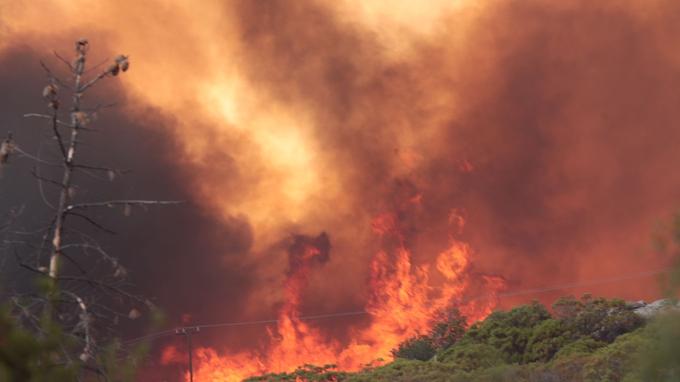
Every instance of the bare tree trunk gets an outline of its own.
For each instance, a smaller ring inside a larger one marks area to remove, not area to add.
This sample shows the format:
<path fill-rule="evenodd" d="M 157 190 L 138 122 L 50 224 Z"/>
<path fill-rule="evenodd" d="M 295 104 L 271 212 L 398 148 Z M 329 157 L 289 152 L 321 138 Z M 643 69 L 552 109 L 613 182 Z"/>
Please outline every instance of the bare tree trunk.
<path fill-rule="evenodd" d="M 85 66 L 87 46 L 87 42 L 83 40 L 79 40 L 76 44 L 77 57 L 74 65 L 72 69 L 75 77 L 74 91 L 72 99 L 71 120 L 71 134 L 68 146 L 64 160 L 64 171 L 61 184 L 61 189 L 55 217 L 55 222 L 52 241 L 52 252 L 50 257 L 49 270 L 49 277 L 56 280 L 59 270 L 59 262 L 62 249 L 62 235 L 66 209 L 69 204 L 70 198 L 74 159 L 76 153 L 77 139 L 81 123 L 78 117 L 80 110 L 80 101 L 82 96 L 81 79 Z"/>

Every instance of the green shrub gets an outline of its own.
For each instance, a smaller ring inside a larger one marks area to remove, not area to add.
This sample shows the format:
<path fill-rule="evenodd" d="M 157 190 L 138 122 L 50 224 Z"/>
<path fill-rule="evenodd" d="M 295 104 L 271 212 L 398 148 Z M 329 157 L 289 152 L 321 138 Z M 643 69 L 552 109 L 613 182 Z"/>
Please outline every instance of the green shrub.
<path fill-rule="evenodd" d="M 576 352 L 569 354 L 559 354 L 559 352 L 550 363 L 541 365 L 540 370 L 549 371 L 554 377 L 556 381 L 583 381 L 583 371 L 590 355 Z"/>
<path fill-rule="evenodd" d="M 393 362 L 384 366 L 349 375 L 345 381 L 350 382 L 465 382 L 469 381 L 467 374 L 450 365 L 436 362 L 428 362 L 400 359 L 398 359 Z"/>
<path fill-rule="evenodd" d="M 521 366 L 515 365 L 502 364 L 502 365 L 493 366 L 485 369 L 479 369 L 469 374 L 469 379 L 465 381 L 478 382 L 517 382 L 528 381 L 527 376 L 528 374 Z"/>
<path fill-rule="evenodd" d="M 546 320 L 550 319 L 550 315 L 544 306 L 534 301 L 532 304 L 521 306 L 513 309 L 508 312 L 494 312 L 481 323 L 473 325 L 463 337 L 460 342 L 467 342 L 488 344 L 501 352 L 506 362 L 511 363 L 518 363 L 523 360 L 525 351 L 533 332 L 534 327 Z"/>
<path fill-rule="evenodd" d="M 572 297 L 562 298 L 552 305 L 556 315 L 576 336 L 589 336 L 598 341 L 611 342 L 622 334 L 630 332 L 642 326 L 644 320 L 626 307 L 624 300 L 607 300 L 603 298 L 594 299 L 585 294 L 579 302 Z"/>
<path fill-rule="evenodd" d="M 426 336 L 416 336 L 401 343 L 396 349 L 392 350 L 392 355 L 396 358 L 425 361 L 430 359 L 437 353 L 430 337 Z"/>
<path fill-rule="evenodd" d="M 643 334 L 641 329 L 634 332 L 621 335 L 611 344 L 595 351 L 588 359 L 584 366 L 583 376 L 582 380 L 590 382 L 615 382 L 622 381 L 627 374 L 629 374 L 635 370 L 637 354 L 641 351 L 648 348 L 648 340 Z"/>
<path fill-rule="evenodd" d="M 0 381 L 50 382 L 71 381 L 76 380 L 77 371 L 75 367 L 66 366 L 54 361 L 59 359 L 58 355 L 62 348 L 68 346 L 68 342 L 58 327 L 45 319 L 41 324 L 44 335 L 37 337 L 18 327 L 14 320 L 3 309 L 0 313 Z"/>
<path fill-rule="evenodd" d="M 502 353 L 494 347 L 486 344 L 466 343 L 459 343 L 450 348 L 437 357 L 438 361 L 447 363 L 460 370 L 469 371 L 501 365 L 505 363 Z"/>
<path fill-rule="evenodd" d="M 638 360 L 638 367 L 635 374 L 637 380 L 665 382 L 680 381 L 680 314 L 672 312 L 659 317 L 645 327 L 640 333 L 648 340 L 647 346 L 642 347 Z"/>
<path fill-rule="evenodd" d="M 584 307 L 584 303 L 578 300 L 572 296 L 567 296 L 565 297 L 561 297 L 553 303 L 552 308 L 554 315 L 556 319 L 565 320 L 573 319 L 582 311 Z"/>
<path fill-rule="evenodd" d="M 577 340 L 572 342 L 568 344 L 563 347 L 555 354 L 554 359 L 565 358 L 565 357 L 585 355 L 593 353 L 596 350 L 607 345 L 607 344 L 601 341 L 598 341 L 590 337 L 582 337 Z"/>
<path fill-rule="evenodd" d="M 406 341 L 393 351 L 395 361 L 384 366 L 366 369 L 357 373 L 343 373 L 325 368 L 307 366 L 290 373 L 272 374 L 249 379 L 252 381 L 441 382 L 553 382 L 572 381 L 613 382 L 680 381 L 680 318 L 676 316 L 641 327 L 644 323 L 625 307 L 625 303 L 620 300 L 595 299 L 586 296 L 578 300 L 571 297 L 558 300 L 553 306 L 555 319 L 538 303 L 521 306 L 506 312 L 494 312 L 483 321 L 473 325 L 465 332 L 463 319 L 455 311 L 434 326 L 429 335 L 417 336 Z"/>
<path fill-rule="evenodd" d="M 568 329 L 568 328 L 561 320 L 549 319 L 542 322 L 535 327 L 529 340 L 524 355 L 523 360 L 525 363 L 538 361 L 545 362 L 553 358 L 556 353 L 566 345 L 573 341 L 574 336 Z"/>
<path fill-rule="evenodd" d="M 331 364 L 322 366 L 318 366 L 306 364 L 289 373 L 272 373 L 245 379 L 244 382 L 259 382 L 292 381 L 318 382 L 333 381 L 341 381 L 345 379 L 347 373 L 335 370 L 336 366 Z"/>
<path fill-rule="evenodd" d="M 460 315 L 459 310 L 453 310 L 446 313 L 442 319 L 434 324 L 428 335 L 421 335 L 410 338 L 400 344 L 397 348 L 392 350 L 392 355 L 396 358 L 418 360 L 424 361 L 430 359 L 438 352 L 447 349 L 463 337 L 466 327 L 466 318 Z"/>
<path fill-rule="evenodd" d="M 429 334 L 432 344 L 437 351 L 445 350 L 462 338 L 466 331 L 467 321 L 465 317 L 461 316 L 458 310 L 454 310 L 447 313 L 444 319 L 436 323 L 435 324 Z"/>

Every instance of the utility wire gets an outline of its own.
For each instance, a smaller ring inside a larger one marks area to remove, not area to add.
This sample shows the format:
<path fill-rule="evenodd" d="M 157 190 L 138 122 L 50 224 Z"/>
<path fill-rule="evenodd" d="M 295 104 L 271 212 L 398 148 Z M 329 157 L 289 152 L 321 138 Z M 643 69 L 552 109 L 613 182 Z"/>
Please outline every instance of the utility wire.
<path fill-rule="evenodd" d="M 237 326 L 253 325 L 264 324 L 272 324 L 277 323 L 281 320 L 275 319 L 268 320 L 252 321 L 236 322 L 232 322 L 212 324 L 194 326 L 201 329 L 208 328 L 230 327 Z M 327 314 L 314 315 L 304 316 L 298 317 L 299 320 L 319 320 L 331 318 L 336 318 L 346 316 L 353 316 L 367 314 L 367 311 L 353 311 L 349 312 L 343 312 Z"/>
<path fill-rule="evenodd" d="M 554 291 L 606 284 L 635 279 L 657 275 L 670 271 L 670 269 L 659 269 L 632 274 L 581 282 L 574 282 L 551 286 L 501 293 L 496 295 L 497 298 L 545 293 Z M 197 325 L 192 325 L 187 327 L 203 329 L 273 324 L 279 323 L 280 319 L 267 319 L 262 320 L 231 322 Z M 298 320 L 308 321 L 319 320 L 343 317 L 357 316 L 369 314 L 366 310 L 356 311 L 341 312 L 326 314 L 310 315 L 298 317 Z M 177 329 L 170 329 L 124 341 L 123 344 L 127 346 L 146 340 L 153 340 L 175 334 Z M 465 300 L 462 302 L 469 302 L 488 298 L 491 296 L 485 295 L 480 295 Z"/>
<path fill-rule="evenodd" d="M 668 272 L 671 270 L 669 269 L 660 269 L 658 270 L 654 270 L 642 272 L 634 274 L 620 276 L 595 280 L 593 280 L 577 283 L 570 283 L 554 286 L 510 292 L 502 293 L 497 294 L 500 297 L 507 297 L 531 294 L 535 294 L 567 289 L 605 284 L 652 276 Z"/>
<path fill-rule="evenodd" d="M 237 322 L 228 322 L 211 324 L 195 325 L 187 326 L 192 328 L 205 329 L 225 327 L 247 326 L 254 325 L 275 324 L 281 321 L 278 319 L 268 319 L 266 320 L 247 321 Z M 327 314 L 311 315 L 298 317 L 297 319 L 306 321 L 319 320 L 342 317 L 364 315 L 369 312 L 363 311 L 351 311 L 349 312 L 342 312 Z M 124 345 L 129 345 L 146 340 L 151 340 L 176 334 L 176 329 L 171 329 L 131 339 L 123 342 Z"/>

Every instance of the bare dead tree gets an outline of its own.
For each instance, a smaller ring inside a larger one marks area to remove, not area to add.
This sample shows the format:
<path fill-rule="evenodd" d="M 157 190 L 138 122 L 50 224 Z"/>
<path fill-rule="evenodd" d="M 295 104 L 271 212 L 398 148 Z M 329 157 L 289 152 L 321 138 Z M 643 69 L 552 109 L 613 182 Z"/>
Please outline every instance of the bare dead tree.
<path fill-rule="evenodd" d="M 96 231 L 111 232 L 90 213 L 100 208 L 120 208 L 125 215 L 129 215 L 131 208 L 175 204 L 179 201 L 132 199 L 120 199 L 97 201 L 79 201 L 76 195 L 76 174 L 104 177 L 111 181 L 127 171 L 83 162 L 78 155 L 84 132 L 93 131 L 91 125 L 100 109 L 111 105 L 86 107 L 83 100 L 85 94 L 101 81 L 118 76 L 130 69 L 129 57 L 120 54 L 103 70 L 88 78 L 86 66 L 90 46 L 87 40 L 81 39 L 75 42 L 75 59 L 71 63 L 55 53 L 69 73 L 68 79 L 59 78 L 51 68 L 41 62 L 48 81 L 41 95 L 47 102 L 48 113 L 26 113 L 25 118 L 44 120 L 52 137 L 50 144 L 56 148 L 54 158 L 45 158 L 40 152 L 35 155 L 26 152 L 9 134 L 0 144 L 0 166 L 5 164 L 11 156 L 16 155 L 35 161 L 32 175 L 37 181 L 42 200 L 50 210 L 51 220 L 43 227 L 29 231 L 13 231 L 11 239 L 3 239 L 3 245 L 10 245 L 19 266 L 45 280 L 47 292 L 34 291 L 16 292 L 12 298 L 17 316 L 24 325 L 39 334 L 41 330 L 41 318 L 46 314 L 57 322 L 66 333 L 79 343 L 77 354 L 64 350 L 63 363 L 78 362 L 101 374 L 94 361 L 101 344 L 111 333 L 111 325 L 124 318 L 135 319 L 141 315 L 140 309 L 153 307 L 150 301 L 132 292 L 126 270 L 117 258 L 108 253 L 93 237 L 79 228 L 83 223 L 92 226 Z M 56 188 L 55 196 L 51 199 L 45 191 L 46 186 Z M 67 97 L 71 100 L 68 110 L 64 111 L 62 100 Z M 43 173 L 46 168 L 50 174 L 61 173 L 56 180 Z"/>

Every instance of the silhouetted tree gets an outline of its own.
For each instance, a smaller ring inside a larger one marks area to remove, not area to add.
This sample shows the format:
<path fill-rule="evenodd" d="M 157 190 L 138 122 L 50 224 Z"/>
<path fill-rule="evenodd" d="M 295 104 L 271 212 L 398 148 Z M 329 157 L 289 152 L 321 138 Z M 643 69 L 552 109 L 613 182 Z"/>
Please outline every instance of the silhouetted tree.
<path fill-rule="evenodd" d="M 81 224 L 91 225 L 97 232 L 112 232 L 94 217 L 92 212 L 99 209 L 117 209 L 127 216 L 132 208 L 177 203 L 172 201 L 134 199 L 94 200 L 82 200 L 76 192 L 78 176 L 83 175 L 110 181 L 123 174 L 124 170 L 87 163 L 78 155 L 86 133 L 94 130 L 92 126 L 100 110 L 111 105 L 85 105 L 84 95 L 101 81 L 125 73 L 130 67 L 129 57 L 119 54 L 104 69 L 92 76 L 86 67 L 90 45 L 86 38 L 75 42 L 75 60 L 69 61 L 54 53 L 69 71 L 68 79 L 59 78 L 48 66 L 41 62 L 48 79 L 41 96 L 46 100 L 47 112 L 26 114 L 25 118 L 44 119 L 52 137 L 50 144 L 55 148 L 53 156 L 31 155 L 10 134 L 0 144 L 0 166 L 4 165 L 15 155 L 33 160 L 35 164 L 32 174 L 38 181 L 40 194 L 52 217 L 45 226 L 36 230 L 18 232 L 6 229 L 10 237 L 3 240 L 5 252 L 13 254 L 21 267 L 35 274 L 38 279 L 37 287 L 12 291 L 11 310 L 20 330 L 31 333 L 40 344 L 40 338 L 53 338 L 51 327 L 57 327 L 62 336 L 58 348 L 45 348 L 54 364 L 73 370 L 90 370 L 101 376 L 108 370 L 101 362 L 106 356 L 110 360 L 111 348 L 105 346 L 113 336 L 111 329 L 121 319 L 138 319 L 144 309 L 153 309 L 153 304 L 148 300 L 132 292 L 126 270 L 118 259 L 97 242 L 96 238 L 80 229 Z M 45 187 L 54 187 L 57 191 L 52 198 L 45 191 Z"/>

